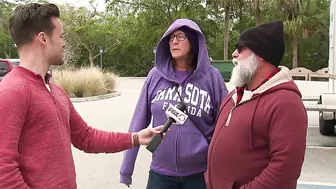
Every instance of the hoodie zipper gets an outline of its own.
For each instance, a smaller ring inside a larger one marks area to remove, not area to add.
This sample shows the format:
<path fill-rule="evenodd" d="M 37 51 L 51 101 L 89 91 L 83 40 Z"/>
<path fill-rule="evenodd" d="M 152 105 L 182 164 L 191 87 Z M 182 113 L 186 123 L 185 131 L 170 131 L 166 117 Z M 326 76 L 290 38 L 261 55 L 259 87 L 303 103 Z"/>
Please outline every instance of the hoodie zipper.
<path fill-rule="evenodd" d="M 179 169 L 179 149 L 178 151 L 179 147 L 179 143 L 180 127 L 182 125 L 177 125 L 177 129 L 176 144 L 176 170 L 178 173 Z M 178 96 L 182 99 L 179 100 L 183 101 L 182 96 L 183 87 L 179 84 L 177 90 L 177 91 L 180 95 Z M 181 91 L 181 94 L 178 92 Z"/>
<path fill-rule="evenodd" d="M 225 125 L 226 126 L 228 127 L 231 121 L 232 114 L 233 110 L 237 107 L 235 106 L 231 108 L 226 122 Z"/>
<path fill-rule="evenodd" d="M 232 117 L 233 111 L 234 109 L 243 104 L 249 101 L 245 101 L 245 102 L 240 103 L 236 105 L 231 108 L 227 119 L 225 125 L 227 127 L 230 125 Z M 252 100 L 251 98 L 250 100 Z"/>
<path fill-rule="evenodd" d="M 178 146 L 179 142 L 179 138 L 180 126 L 177 127 L 176 143 L 176 170 L 178 173 L 179 169 L 179 157 L 178 159 L 179 155 L 179 149 L 178 151 L 179 147 L 178 149 L 179 144 Z"/>
<path fill-rule="evenodd" d="M 257 97 L 256 95 L 255 97 L 253 97 L 247 101 L 246 101 L 239 103 L 231 108 L 227 119 L 225 125 L 227 128 L 229 126 L 231 121 L 233 110 L 237 107 L 250 101 Z"/>
<path fill-rule="evenodd" d="M 232 118 L 233 110 L 237 107 L 249 101 L 244 101 L 246 102 L 239 103 L 231 108 L 227 119 L 225 125 L 227 128 L 229 126 Z M 252 99 L 253 98 L 249 99 L 252 100 Z"/>

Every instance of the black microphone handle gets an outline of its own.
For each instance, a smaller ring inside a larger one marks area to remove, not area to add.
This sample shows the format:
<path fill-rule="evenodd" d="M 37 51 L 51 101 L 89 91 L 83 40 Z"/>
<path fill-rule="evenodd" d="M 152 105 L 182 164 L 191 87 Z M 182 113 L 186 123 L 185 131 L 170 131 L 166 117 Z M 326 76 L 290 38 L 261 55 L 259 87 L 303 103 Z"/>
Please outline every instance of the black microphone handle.
<path fill-rule="evenodd" d="M 158 135 L 154 135 L 151 140 L 146 147 L 147 150 L 153 153 L 154 153 L 157 148 L 161 143 L 163 138 L 161 137 L 163 137 L 162 134 L 156 134 Z"/>
<path fill-rule="evenodd" d="M 176 121 L 174 119 L 169 117 L 169 118 L 163 126 L 160 132 L 160 134 L 162 134 L 166 132 L 167 132 L 167 131 L 172 124 L 173 123 Z"/>
<path fill-rule="evenodd" d="M 148 144 L 146 148 L 148 150 L 153 153 L 154 153 L 154 152 L 160 144 L 162 142 L 163 136 L 163 132 L 164 134 L 175 121 L 173 118 L 169 118 L 164 125 L 161 130 L 160 133 L 152 137 L 151 141 Z"/>

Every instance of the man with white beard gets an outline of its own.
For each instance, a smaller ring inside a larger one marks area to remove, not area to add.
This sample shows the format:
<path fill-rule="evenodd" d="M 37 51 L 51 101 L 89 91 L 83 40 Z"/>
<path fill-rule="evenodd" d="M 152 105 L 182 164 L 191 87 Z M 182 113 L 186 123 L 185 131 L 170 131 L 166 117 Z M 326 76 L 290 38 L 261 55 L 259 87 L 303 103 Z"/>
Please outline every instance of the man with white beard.
<path fill-rule="evenodd" d="M 231 84 L 236 87 L 244 87 L 251 79 L 257 70 L 258 66 L 257 56 L 252 52 L 251 53 L 245 60 L 238 61 L 236 58 L 233 58 L 233 63 L 235 66 L 233 69 L 230 81 Z"/>
<path fill-rule="evenodd" d="M 301 99 L 301 93 L 292 79 L 289 69 L 283 66 L 279 66 L 285 51 L 283 21 L 275 20 L 245 30 L 240 36 L 236 45 L 236 49 L 232 54 L 234 66 L 230 82 L 236 87 L 222 102 L 219 115 L 216 124 L 216 128 L 208 151 L 208 168 L 205 174 L 208 189 L 296 189 L 297 181 L 300 175 L 306 148 L 307 114 Z"/>

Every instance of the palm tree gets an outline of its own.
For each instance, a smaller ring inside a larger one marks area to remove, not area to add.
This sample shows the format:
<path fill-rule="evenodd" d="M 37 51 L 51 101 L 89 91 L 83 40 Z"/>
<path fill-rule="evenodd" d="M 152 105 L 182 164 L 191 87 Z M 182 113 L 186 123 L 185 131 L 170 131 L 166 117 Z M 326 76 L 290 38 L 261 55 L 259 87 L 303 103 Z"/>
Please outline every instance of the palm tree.
<path fill-rule="evenodd" d="M 293 52 L 292 61 L 292 68 L 298 67 L 298 41 L 303 38 L 307 36 L 307 27 L 316 21 L 313 16 L 317 9 L 315 6 L 318 0 L 309 0 L 311 1 L 303 0 L 270 0 L 266 2 L 268 2 L 269 10 L 270 11 L 268 15 L 274 19 L 274 16 L 283 20 L 284 22 L 284 28 L 286 33 L 292 41 L 292 54 Z"/>

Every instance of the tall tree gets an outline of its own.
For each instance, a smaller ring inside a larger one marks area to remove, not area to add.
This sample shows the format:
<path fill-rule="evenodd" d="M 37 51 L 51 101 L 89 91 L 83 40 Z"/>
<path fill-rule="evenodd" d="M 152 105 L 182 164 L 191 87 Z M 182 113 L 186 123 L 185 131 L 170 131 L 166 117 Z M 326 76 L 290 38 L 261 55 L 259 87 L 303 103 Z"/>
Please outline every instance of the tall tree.
<path fill-rule="evenodd" d="M 115 38 L 115 33 L 111 29 L 112 25 L 111 22 L 111 18 L 97 11 L 97 6 L 90 2 L 92 10 L 84 7 L 75 8 L 74 6 L 66 5 L 61 5 L 62 13 L 62 19 L 64 23 L 66 35 L 66 40 L 72 48 L 79 48 L 79 46 L 85 49 L 88 53 L 88 59 L 91 67 L 95 66 L 95 59 L 100 55 L 99 51 L 101 47 L 105 52 L 109 50 L 119 44 L 118 38 Z M 69 52 L 74 52 L 74 50 L 69 50 Z"/>
<path fill-rule="evenodd" d="M 222 19 L 221 18 L 223 25 L 223 37 L 224 43 L 223 52 L 223 56 L 224 60 L 228 60 L 229 44 L 230 23 L 230 22 L 232 19 L 232 13 L 235 8 L 234 6 L 236 5 L 234 0 L 208 0 L 207 3 L 207 5 L 211 6 L 214 10 L 215 8 L 218 15 L 219 14 Z"/>
<path fill-rule="evenodd" d="M 9 26 L 9 18 L 11 14 L 12 9 L 14 8 L 15 4 L 8 1 L 2 0 L 0 0 L 0 58 L 12 58 L 13 56 L 16 57 L 17 55 L 16 47 L 15 46 L 10 36 L 8 28 Z"/>
<path fill-rule="evenodd" d="M 292 42 L 292 67 L 294 68 L 298 67 L 298 50 L 299 42 L 305 35 L 306 28 L 312 23 L 317 23 L 313 16 L 319 8 L 315 6 L 318 0 L 313 0 L 309 1 L 305 0 L 270 0 L 269 5 L 273 8 L 269 9 L 271 10 L 283 20 L 284 20 L 285 29 Z M 269 14 L 272 18 L 271 12 Z M 276 10 L 278 7 L 278 11 Z"/>

